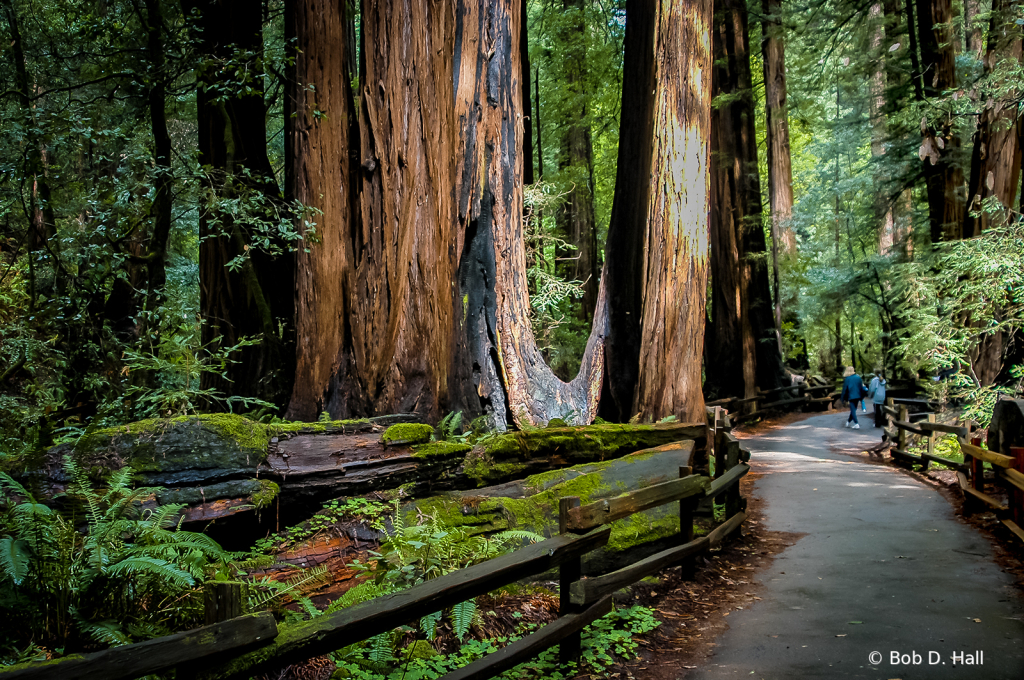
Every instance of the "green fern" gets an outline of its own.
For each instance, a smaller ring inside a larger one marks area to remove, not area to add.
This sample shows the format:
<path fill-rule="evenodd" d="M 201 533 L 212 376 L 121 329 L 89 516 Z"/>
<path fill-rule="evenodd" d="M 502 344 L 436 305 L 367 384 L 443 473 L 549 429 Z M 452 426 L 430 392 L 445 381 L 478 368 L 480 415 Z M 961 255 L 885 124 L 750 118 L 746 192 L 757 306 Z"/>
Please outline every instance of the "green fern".
<path fill-rule="evenodd" d="M 452 607 L 452 620 L 455 634 L 461 642 L 472 625 L 476 609 L 476 605 L 475 600 L 467 600 Z"/>
<path fill-rule="evenodd" d="M 442 617 L 443 613 L 442 611 L 438 611 L 421 618 L 419 625 L 420 631 L 424 633 L 428 641 L 435 640 L 437 625 Z"/>
<path fill-rule="evenodd" d="M 0 538 L 0 567 L 3 571 L 3 575 L 16 585 L 20 585 L 28 573 L 31 556 L 27 542 L 21 539 L 15 539 L 11 537 Z"/>

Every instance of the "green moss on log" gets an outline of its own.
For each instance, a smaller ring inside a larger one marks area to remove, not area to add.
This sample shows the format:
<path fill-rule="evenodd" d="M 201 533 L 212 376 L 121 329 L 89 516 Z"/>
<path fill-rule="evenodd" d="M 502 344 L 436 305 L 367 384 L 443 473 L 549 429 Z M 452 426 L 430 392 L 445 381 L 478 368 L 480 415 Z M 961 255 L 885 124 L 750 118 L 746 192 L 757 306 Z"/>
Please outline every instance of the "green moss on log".
<path fill-rule="evenodd" d="M 406 423 L 392 425 L 386 429 L 381 439 L 385 445 L 406 444 L 420 444 L 429 442 L 434 433 L 434 428 L 428 424 Z"/>
<path fill-rule="evenodd" d="M 530 468 L 526 461 L 541 458 L 560 458 L 568 465 L 613 459 L 643 449 L 656 447 L 687 439 L 698 439 L 704 436 L 705 424 L 666 423 L 653 425 L 607 424 L 578 427 L 551 427 L 514 432 L 489 437 L 480 443 L 467 455 L 464 470 L 465 474 L 479 486 L 486 486 L 517 478 Z"/>
<path fill-rule="evenodd" d="M 473 448 L 469 445 L 453 442 L 443 441 L 416 445 L 412 447 L 413 452 L 412 458 L 422 460 L 441 460 L 465 455 Z"/>
<path fill-rule="evenodd" d="M 270 505 L 280 492 L 280 488 L 278 484 L 269 480 L 259 480 L 259 489 L 253 492 L 249 497 L 253 504 L 257 509 L 261 509 Z"/>

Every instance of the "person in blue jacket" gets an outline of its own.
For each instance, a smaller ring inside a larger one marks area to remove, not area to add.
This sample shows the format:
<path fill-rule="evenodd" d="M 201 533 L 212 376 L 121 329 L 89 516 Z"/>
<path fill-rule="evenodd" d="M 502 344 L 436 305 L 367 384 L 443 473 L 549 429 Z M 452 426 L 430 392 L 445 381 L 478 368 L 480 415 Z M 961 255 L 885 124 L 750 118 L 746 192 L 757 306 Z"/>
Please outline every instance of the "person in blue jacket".
<path fill-rule="evenodd" d="M 842 389 L 841 400 L 849 402 L 850 410 L 850 416 L 843 426 L 855 429 L 860 429 L 859 423 L 857 417 L 857 410 L 861 402 L 867 391 L 862 379 L 851 365 L 844 370 L 844 380 Z"/>

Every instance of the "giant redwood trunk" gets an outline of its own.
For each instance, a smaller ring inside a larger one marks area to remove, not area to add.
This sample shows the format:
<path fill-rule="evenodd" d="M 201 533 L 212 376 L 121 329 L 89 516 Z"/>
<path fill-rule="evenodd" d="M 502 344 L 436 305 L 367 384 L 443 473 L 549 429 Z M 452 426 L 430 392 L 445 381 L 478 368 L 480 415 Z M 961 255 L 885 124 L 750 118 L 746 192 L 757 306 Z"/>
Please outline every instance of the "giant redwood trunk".
<path fill-rule="evenodd" d="M 320 211 L 318 216 L 308 218 L 315 226 L 300 225 L 308 244 L 296 254 L 296 373 L 287 417 L 296 420 L 313 420 L 330 405 L 325 400 L 337 392 L 337 377 L 341 362 L 346 360 L 350 275 L 354 257 L 352 232 L 355 224 L 357 196 L 354 183 L 358 170 L 357 156 L 350 151 L 359 141 L 349 76 L 350 71 L 346 3 L 323 0 L 295 0 L 288 5 L 288 38 L 295 38 L 294 70 L 289 79 L 288 154 L 291 198 Z M 334 417 L 343 416 L 334 402 Z"/>
<path fill-rule="evenodd" d="M 761 219 L 761 197 L 748 33 L 748 16 L 745 0 L 716 0 L 714 14 L 712 92 L 717 105 L 711 108 L 711 192 L 710 237 L 712 304 L 705 345 L 706 393 L 724 396 L 752 397 L 758 387 L 767 390 L 781 386 L 784 373 L 776 341 L 768 276 L 765 239 Z"/>
<path fill-rule="evenodd" d="M 295 158 L 297 180 L 306 174 L 307 192 L 313 200 L 324 191 L 332 215 L 324 215 L 323 240 L 305 257 L 312 269 L 299 277 L 300 321 L 299 378 L 296 382 L 289 414 L 297 418 L 311 418 L 321 408 L 338 417 L 393 412 L 416 412 L 434 420 L 459 405 L 460 381 L 453 381 L 457 355 L 460 307 L 455 281 L 460 237 L 453 199 L 456 142 L 452 81 L 456 15 L 451 4 L 430 0 L 408 2 L 364 1 L 361 16 L 364 46 L 358 136 L 351 128 L 351 98 L 334 62 L 320 60 L 320 50 L 338 62 L 347 51 L 338 32 L 344 23 L 339 7 L 309 7 L 306 25 L 296 21 L 297 36 L 313 53 L 300 56 L 301 66 L 326 85 L 333 108 L 320 120 L 300 110 L 314 136 L 302 141 Z M 322 107 L 323 93 L 315 90 L 315 105 Z M 348 159 L 358 158 L 357 169 Z"/>
<path fill-rule="evenodd" d="M 932 241 L 960 239 L 963 235 L 964 195 L 964 175 L 957 158 L 961 142 L 949 122 L 952 117 L 943 114 L 921 124 L 922 144 L 919 154 L 922 161 L 927 193 Z M 907 0 L 916 2 L 917 31 L 923 77 L 922 91 L 925 98 L 935 100 L 945 92 L 957 87 L 955 44 L 951 27 L 953 16 L 951 0 Z"/>
<path fill-rule="evenodd" d="M 982 204 L 993 197 L 1006 209 L 1012 209 L 1020 176 L 1022 152 L 1016 109 L 1018 92 L 1011 91 L 1000 95 L 996 92 L 979 97 L 984 105 L 975 137 L 969 187 L 970 202 L 965 218 L 964 237 L 976 236 L 993 224 L 999 224 L 1009 217 L 1006 212 L 991 214 L 982 209 Z M 988 45 L 984 61 L 986 74 L 991 75 L 1003 68 L 1008 70 L 1020 64 L 1022 53 L 1021 29 L 1012 21 L 1009 11 L 1010 3 L 1006 0 L 994 0 L 991 24 L 988 36 Z"/>
<path fill-rule="evenodd" d="M 704 418 L 701 371 L 708 259 L 709 157 L 712 52 L 711 48 L 712 0 L 664 0 L 659 4 L 655 37 L 656 88 L 652 161 L 650 173 L 651 195 L 648 211 L 643 276 L 639 374 L 633 410 L 655 420 L 674 414 L 686 422 Z"/>
<path fill-rule="evenodd" d="M 530 327 L 522 217 L 522 139 L 524 120 L 521 89 L 530 85 L 523 77 L 518 48 L 521 12 L 516 0 L 458 0 L 456 4 L 455 59 L 455 114 L 458 133 L 456 198 L 458 219 L 465 237 L 459 241 L 461 253 L 459 283 L 462 292 L 473 385 L 481 409 L 493 415 L 495 425 L 502 428 L 509 418 L 519 425 L 540 425 L 555 417 L 576 423 L 590 422 L 595 417 L 603 370 L 604 304 L 599 294 L 592 332 L 577 377 L 567 384 L 558 379 L 545 363 Z"/>
<path fill-rule="evenodd" d="M 282 405 L 287 399 L 293 368 L 292 350 L 294 258 L 289 252 L 273 257 L 255 245 L 251 225 L 215 204 L 219 200 L 260 200 L 265 205 L 278 199 L 279 192 L 267 154 L 264 98 L 260 90 L 239 93 L 220 89 L 244 68 L 255 68 L 263 49 L 261 4 L 252 0 L 202 0 L 194 6 L 200 11 L 201 44 L 207 58 L 197 98 L 198 134 L 201 163 L 211 168 L 208 187 L 214 205 L 206 209 L 200 218 L 200 305 L 204 322 L 202 334 L 204 348 L 227 350 L 245 337 L 258 342 L 232 352 L 224 373 L 203 373 L 201 387 L 217 389 L 221 394 L 257 397 Z M 272 209 L 264 217 L 274 219 Z"/>
<path fill-rule="evenodd" d="M 523 74 L 519 60 L 521 7 L 517 1 L 364 0 L 361 17 L 363 55 L 358 132 L 351 127 L 351 104 L 339 72 L 345 58 L 342 9 L 311 2 L 292 8 L 298 46 L 295 91 L 311 82 L 316 96 L 297 97 L 293 150 L 295 197 L 321 209 L 318 239 L 299 260 L 308 269 L 298 277 L 299 369 L 289 415 L 309 419 L 323 408 L 336 417 L 411 410 L 433 419 L 451 409 L 490 414 L 499 429 L 508 423 L 543 424 L 555 416 L 575 422 L 592 421 L 602 372 L 603 323 L 600 314 L 578 379 L 561 383 L 544 363 L 530 332 L 522 228 Z"/>

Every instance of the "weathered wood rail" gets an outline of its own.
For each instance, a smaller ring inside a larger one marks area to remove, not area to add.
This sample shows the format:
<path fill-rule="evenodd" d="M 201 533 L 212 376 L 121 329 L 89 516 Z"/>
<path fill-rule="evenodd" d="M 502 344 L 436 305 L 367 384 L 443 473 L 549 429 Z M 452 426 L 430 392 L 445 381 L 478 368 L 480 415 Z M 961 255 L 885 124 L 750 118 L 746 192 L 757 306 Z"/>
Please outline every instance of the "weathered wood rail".
<path fill-rule="evenodd" d="M 888 424 L 884 430 L 890 442 L 890 456 L 895 463 L 910 467 L 919 466 L 926 471 L 931 463 L 939 463 L 955 470 L 959 486 L 964 496 L 965 512 L 970 513 L 981 507 L 996 512 L 1002 523 L 1016 536 L 1024 542 L 1024 447 L 1015 446 L 1009 441 L 1001 441 L 1001 451 L 995 451 L 982 447 L 981 431 L 977 429 L 977 424 L 971 421 L 956 425 L 935 422 L 935 414 L 930 412 L 911 414 L 908 407 L 909 400 L 888 400 L 883 408 Z M 955 435 L 964 460 L 962 462 L 935 455 L 935 441 L 940 433 Z M 1005 503 L 986 492 L 985 464 L 993 470 L 992 483 L 1006 491 L 1009 502 Z M 917 454 L 909 452 L 911 436 L 926 439 L 926 450 Z M 913 423 L 914 415 L 927 419 Z M 994 443 L 990 432 L 989 443 Z"/>
<path fill-rule="evenodd" d="M 822 378 L 812 377 L 806 382 L 765 391 L 758 390 L 755 396 L 747 397 L 727 397 L 707 402 L 708 407 L 722 407 L 734 412 L 729 415 L 733 421 L 738 423 L 760 417 L 771 411 L 780 411 L 797 410 L 806 407 L 819 407 L 825 410 L 832 410 L 836 399 L 840 396 L 840 392 Z"/>
<path fill-rule="evenodd" d="M 739 481 L 748 471 L 749 452 L 742 449 L 721 409 L 708 409 L 707 452 L 714 462 L 714 476 L 693 474 L 690 466 L 681 467 L 679 478 L 583 506 L 578 498 L 561 498 L 558 535 L 507 554 L 395 593 L 301 623 L 277 625 L 270 613 L 245 615 L 183 633 L 85 655 L 77 655 L 47 662 L 22 664 L 0 671 L 0 680 L 35 680 L 44 678 L 120 680 L 175 670 L 179 678 L 235 680 L 273 672 L 370 638 L 403 625 L 414 625 L 422 617 L 519 581 L 559 568 L 560 610 L 558 619 L 525 637 L 448 675 L 443 680 L 490 679 L 558 644 L 563 663 L 579 658 L 583 628 L 611 610 L 612 593 L 666 567 L 680 564 L 685 578 L 693 578 L 696 554 L 716 547 L 744 522 L 746 504 L 739 491 Z M 669 503 L 679 503 L 680 529 L 675 545 L 608 574 L 582 579 L 582 556 L 607 544 L 612 522 Z M 707 535 L 695 539 L 694 517 L 700 504 L 708 503 L 723 495 L 727 519 Z M 207 619 L 213 620 L 238 613 L 230 601 L 233 587 L 207 587 Z"/>

